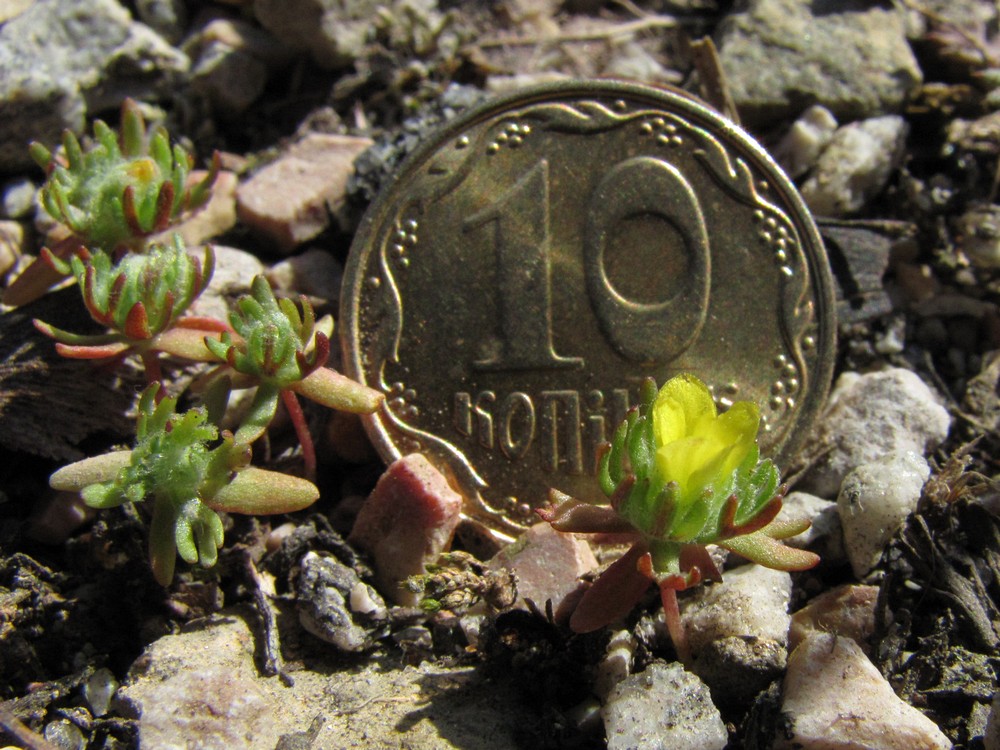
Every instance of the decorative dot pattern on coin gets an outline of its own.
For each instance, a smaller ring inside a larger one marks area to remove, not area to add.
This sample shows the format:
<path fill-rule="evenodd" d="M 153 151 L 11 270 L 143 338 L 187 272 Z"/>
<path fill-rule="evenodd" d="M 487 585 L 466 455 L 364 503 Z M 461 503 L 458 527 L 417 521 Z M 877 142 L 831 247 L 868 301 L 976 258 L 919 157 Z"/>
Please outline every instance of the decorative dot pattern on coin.
<path fill-rule="evenodd" d="M 362 221 L 347 265 L 341 315 L 346 368 L 351 375 L 386 394 L 385 406 L 366 426 L 385 460 L 419 450 L 443 470 L 466 498 L 466 515 L 507 538 L 529 525 L 551 486 L 579 497 L 600 497 L 594 479 L 595 453 L 636 401 L 642 379 L 662 381 L 682 371 L 694 372 L 709 385 L 720 410 L 743 398 L 757 402 L 762 412 L 762 448 L 780 463 L 797 447 L 824 402 L 832 371 L 835 324 L 830 270 L 815 226 L 790 182 L 752 138 L 695 99 L 676 91 L 599 80 L 540 87 L 487 104 L 448 123 L 407 160 Z"/>

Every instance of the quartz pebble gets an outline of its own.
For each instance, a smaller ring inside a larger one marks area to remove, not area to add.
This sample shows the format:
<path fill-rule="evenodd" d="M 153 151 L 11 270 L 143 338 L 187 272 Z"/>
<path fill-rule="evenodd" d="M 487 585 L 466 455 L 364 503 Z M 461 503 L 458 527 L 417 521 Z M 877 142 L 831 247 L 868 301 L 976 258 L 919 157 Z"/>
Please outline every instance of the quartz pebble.
<path fill-rule="evenodd" d="M 557 531 L 548 523 L 540 522 L 527 529 L 516 541 L 499 551 L 489 562 L 489 567 L 493 569 L 507 568 L 515 574 L 517 580 L 518 606 L 525 607 L 525 600 L 529 599 L 544 612 L 547 602 L 551 601 L 553 611 L 560 614 L 560 607 L 568 596 L 577 590 L 580 584 L 579 577 L 597 567 L 598 563 L 588 543 L 574 535 Z"/>
<path fill-rule="evenodd" d="M 274 242 L 278 250 L 287 253 L 300 244 L 314 237 L 329 226 L 331 214 L 335 214 L 344 203 L 347 182 L 354 170 L 354 158 L 373 143 L 369 138 L 317 133 L 311 133 L 292 145 L 275 160 L 257 171 L 237 189 L 237 210 L 241 221 L 255 231 Z"/>
<path fill-rule="evenodd" d="M 224 321 L 228 320 L 230 309 L 229 301 L 250 292 L 250 285 L 253 277 L 264 272 L 265 266 L 256 256 L 241 249 L 222 245 L 212 245 L 215 257 L 215 269 L 208 288 L 197 298 L 189 310 L 192 315 L 217 318 Z M 189 247 L 189 252 L 198 257 L 202 256 L 201 252 Z"/>
<path fill-rule="evenodd" d="M 787 545 L 799 548 L 813 548 L 827 564 L 844 559 L 844 552 L 842 540 L 842 530 L 836 502 L 818 497 L 809 493 L 796 491 L 789 494 L 784 499 L 779 519 L 783 521 L 810 520 L 811 524 L 807 530 L 783 541 Z"/>
<path fill-rule="evenodd" d="M 790 177 L 797 178 L 807 173 L 817 161 L 823 151 L 830 142 L 837 127 L 837 120 L 830 111 L 821 105 L 813 105 L 803 112 L 793 124 L 774 150 L 775 159 Z"/>
<path fill-rule="evenodd" d="M 787 636 L 790 619 L 788 609 L 791 593 L 791 579 L 789 573 L 749 564 L 725 572 L 723 582 L 697 588 L 692 596 L 682 598 L 681 619 L 693 659 L 692 670 L 708 684 L 717 700 L 727 704 L 742 703 L 749 700 L 779 674 L 785 665 Z"/>
<path fill-rule="evenodd" d="M 713 705 L 707 686 L 696 676 L 687 671 L 678 663 L 668 664 L 654 662 L 643 671 L 626 678 L 613 689 L 601 712 L 604 721 L 608 750 L 721 750 L 727 746 L 728 734 L 718 709 Z"/>
<path fill-rule="evenodd" d="M 838 129 L 820 156 L 812 173 L 801 188 L 802 197 L 813 212 L 819 215 L 840 217 L 856 212 L 883 189 L 902 156 L 908 127 L 903 118 L 896 115 L 888 115 L 849 124 Z"/>
<path fill-rule="evenodd" d="M 417 606 L 419 595 L 400 586 L 408 577 L 425 573 L 426 564 L 435 562 L 447 548 L 460 518 L 463 498 L 450 487 L 446 479 L 423 455 L 414 453 L 400 458 L 390 465 L 360 509 L 349 539 L 351 543 L 371 554 L 377 583 L 382 593 L 400 605 Z"/>
<path fill-rule="evenodd" d="M 875 608 L 879 589 L 875 586 L 847 584 L 826 591 L 810 600 L 807 604 L 792 615 L 788 646 L 792 651 L 801 642 L 811 635 L 825 633 L 851 638 L 868 654 L 868 639 L 875 630 Z"/>
<path fill-rule="evenodd" d="M 807 453 L 818 457 L 812 467 L 803 478 L 799 488 L 825 498 L 834 498 L 847 474 L 856 467 L 875 460 L 889 453 L 910 450 L 925 456 L 946 438 L 951 424 L 951 417 L 933 392 L 916 374 L 901 368 L 890 368 L 882 371 L 861 374 L 847 371 L 836 381 L 826 412 L 820 420 Z"/>
<path fill-rule="evenodd" d="M 837 501 L 838 511 L 842 522 L 845 548 L 855 574 L 860 578 L 877 565 L 884 547 L 909 514 L 916 509 L 923 486 L 930 474 L 929 466 L 923 457 L 911 450 L 890 454 L 876 461 L 857 467 L 845 478 Z"/>
<path fill-rule="evenodd" d="M 946 750 L 953 746 L 936 725 L 916 709 L 899 699 L 889 684 L 853 639 L 818 633 L 807 637 L 790 656 L 783 684 L 782 714 L 787 718 L 787 730 L 775 739 L 772 750 L 829 750 L 833 748 L 864 748 L 868 750 Z"/>

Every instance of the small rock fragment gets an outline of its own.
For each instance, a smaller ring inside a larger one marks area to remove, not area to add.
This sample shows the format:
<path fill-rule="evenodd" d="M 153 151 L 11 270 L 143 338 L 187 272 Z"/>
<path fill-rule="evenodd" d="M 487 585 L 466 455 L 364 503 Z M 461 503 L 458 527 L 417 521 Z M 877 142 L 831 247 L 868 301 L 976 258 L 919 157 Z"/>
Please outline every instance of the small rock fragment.
<path fill-rule="evenodd" d="M 119 685 L 112 672 L 105 667 L 95 670 L 83 687 L 83 694 L 94 716 L 101 717 L 108 712 L 111 700 Z"/>
<path fill-rule="evenodd" d="M 813 105 L 800 115 L 774 150 L 774 157 L 790 177 L 797 178 L 803 175 L 811 169 L 831 140 L 837 128 L 837 121 L 830 111 L 821 105 Z"/>
<path fill-rule="evenodd" d="M 801 188 L 802 197 L 813 212 L 823 216 L 841 217 L 856 212 L 883 189 L 902 156 L 908 127 L 902 117 L 890 115 L 852 123 L 838 129 L 821 155 L 812 173 Z"/>
<path fill-rule="evenodd" d="M 551 600 L 553 612 L 558 612 L 565 598 L 577 590 L 580 584 L 579 577 L 597 567 L 598 563 L 587 541 L 570 534 L 557 531 L 547 523 L 541 522 L 530 527 L 515 542 L 500 550 L 488 564 L 493 569 L 507 568 L 515 574 L 517 581 L 518 605 L 524 607 L 525 600 L 530 599 L 544 612 L 547 602 Z"/>
<path fill-rule="evenodd" d="M 348 179 L 354 171 L 354 158 L 372 144 L 371 139 L 329 134 L 311 133 L 293 145 L 274 161 L 258 171 L 237 189 L 237 211 L 242 222 L 275 242 L 279 250 L 286 252 L 323 231 L 330 223 L 330 217 L 345 202 L 345 191 Z"/>
<path fill-rule="evenodd" d="M 417 606 L 419 595 L 400 586 L 408 577 L 424 573 L 426 564 L 434 562 L 448 546 L 459 520 L 463 502 L 461 496 L 451 488 L 445 477 L 420 454 L 410 454 L 391 463 L 358 513 L 349 541 L 371 554 L 377 583 L 384 594 L 403 606 Z"/>
<path fill-rule="evenodd" d="M 837 502 L 843 529 L 845 548 L 855 574 L 860 578 L 877 565 L 885 545 L 911 512 L 916 509 L 923 486 L 930 474 L 930 467 L 922 456 L 912 451 L 889 454 L 876 461 L 859 466 L 845 478 Z"/>
<path fill-rule="evenodd" d="M 787 637 L 789 622 L 788 606 L 791 594 L 791 579 L 788 573 L 750 564 L 726 572 L 722 582 L 697 589 L 692 597 L 682 599 L 681 619 L 693 658 L 692 670 L 708 684 L 717 700 L 726 704 L 745 703 L 776 677 L 785 666 Z"/>
<path fill-rule="evenodd" d="M 848 584 L 826 591 L 810 600 L 808 604 L 793 614 L 789 631 L 789 649 L 793 650 L 802 641 L 813 634 L 830 634 L 851 638 L 868 654 L 868 639 L 875 629 L 875 607 L 878 595 L 878 587 L 874 586 Z"/>
<path fill-rule="evenodd" d="M 630 675 L 634 657 L 638 644 L 634 634 L 629 630 L 622 630 L 612 631 L 604 656 L 598 665 L 593 688 L 594 693 L 602 702 L 606 702 L 614 687 L 620 683 Z"/>
<path fill-rule="evenodd" d="M 339 260 L 327 250 L 319 248 L 310 248 L 299 254 L 290 257 L 272 266 L 265 274 L 275 289 L 287 292 L 293 292 L 323 299 L 336 309 L 339 303 L 341 282 L 343 277 L 343 267 Z"/>
<path fill-rule="evenodd" d="M 1000 750 L 1000 691 L 994 695 L 987 721 L 986 727 L 983 739 L 984 746 L 984 750 Z"/>
<path fill-rule="evenodd" d="M 38 188 L 29 178 L 24 177 L 12 179 L 2 186 L 2 198 L 0 198 L 0 218 L 13 219 L 20 219 L 29 215 L 32 211 L 35 204 L 35 198 Z"/>
<path fill-rule="evenodd" d="M 22 224 L 16 221 L 0 221 L 0 275 L 5 274 L 12 269 L 23 255 L 28 245 L 26 233 Z"/>
<path fill-rule="evenodd" d="M 799 488 L 825 498 L 834 498 L 847 474 L 856 467 L 875 460 L 889 453 L 911 450 L 925 456 L 946 438 L 951 424 L 951 417 L 928 386 L 916 374 L 901 368 L 889 368 L 883 371 L 862 374 L 851 372 L 844 373 L 836 382 L 825 415 L 820 421 L 808 453 L 819 457 L 803 479 Z"/>
<path fill-rule="evenodd" d="M 973 207 L 955 220 L 958 243 L 961 249 L 976 266 L 983 268 L 1000 268 L 1000 206 L 992 204 Z"/>
<path fill-rule="evenodd" d="M 787 730 L 776 738 L 773 750 L 828 750 L 832 748 L 865 748 L 869 750 L 947 750 L 953 746 L 936 725 L 916 709 L 901 700 L 854 640 L 833 635 L 812 635 L 802 642 L 790 656 L 783 686 L 782 712 L 788 720 Z"/>
<path fill-rule="evenodd" d="M 630 750 L 637 748 L 656 750 L 722 750 L 728 743 L 728 734 L 718 709 L 713 705 L 707 686 L 696 676 L 687 671 L 678 663 L 668 664 L 653 662 L 642 672 L 626 678 L 613 689 L 601 712 L 605 727 L 608 750 Z"/>
<path fill-rule="evenodd" d="M 173 234 L 179 234 L 186 245 L 191 248 L 219 236 L 233 227 L 236 223 L 236 190 L 238 182 L 237 176 L 232 172 L 223 170 L 219 172 L 213 185 L 210 198 L 206 204 L 192 212 L 185 214 L 182 221 L 175 226 L 157 235 L 150 238 L 150 242 L 171 243 Z M 206 173 L 202 170 L 195 170 L 189 178 L 189 183 L 203 178 Z"/>
<path fill-rule="evenodd" d="M 308 632 L 346 652 L 361 652 L 373 646 L 377 638 L 383 634 L 383 625 L 387 617 L 387 610 L 381 598 L 373 588 L 364 583 L 353 569 L 332 558 L 309 552 L 301 560 L 298 582 L 297 607 L 300 623 Z"/>

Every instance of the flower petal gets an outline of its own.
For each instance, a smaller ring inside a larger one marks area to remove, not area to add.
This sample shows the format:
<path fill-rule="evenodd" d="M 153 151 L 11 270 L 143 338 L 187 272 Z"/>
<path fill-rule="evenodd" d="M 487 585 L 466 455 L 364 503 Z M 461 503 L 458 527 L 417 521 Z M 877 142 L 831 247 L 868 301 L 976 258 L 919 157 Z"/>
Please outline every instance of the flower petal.
<path fill-rule="evenodd" d="M 683 374 L 671 379 L 661 388 L 653 405 L 653 424 L 656 443 L 661 446 L 666 445 L 684 437 L 699 434 L 716 416 L 715 404 L 707 387 L 693 375 Z"/>

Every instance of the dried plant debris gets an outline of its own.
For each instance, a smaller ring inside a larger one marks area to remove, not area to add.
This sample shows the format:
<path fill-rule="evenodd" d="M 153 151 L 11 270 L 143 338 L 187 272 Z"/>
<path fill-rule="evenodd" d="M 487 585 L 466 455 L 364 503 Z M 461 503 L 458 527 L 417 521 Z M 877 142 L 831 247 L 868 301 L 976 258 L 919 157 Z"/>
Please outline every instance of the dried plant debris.
<path fill-rule="evenodd" d="M 875 659 L 901 698 L 924 711 L 955 743 L 963 746 L 981 732 L 994 690 L 994 675 L 1000 664 L 1000 518 L 981 503 L 970 501 L 957 486 L 961 477 L 941 480 L 929 487 L 935 498 L 954 497 L 954 501 L 928 503 L 925 511 L 912 515 L 883 557 L 885 572 L 876 612 Z M 954 489 L 942 492 L 942 483 Z"/>

